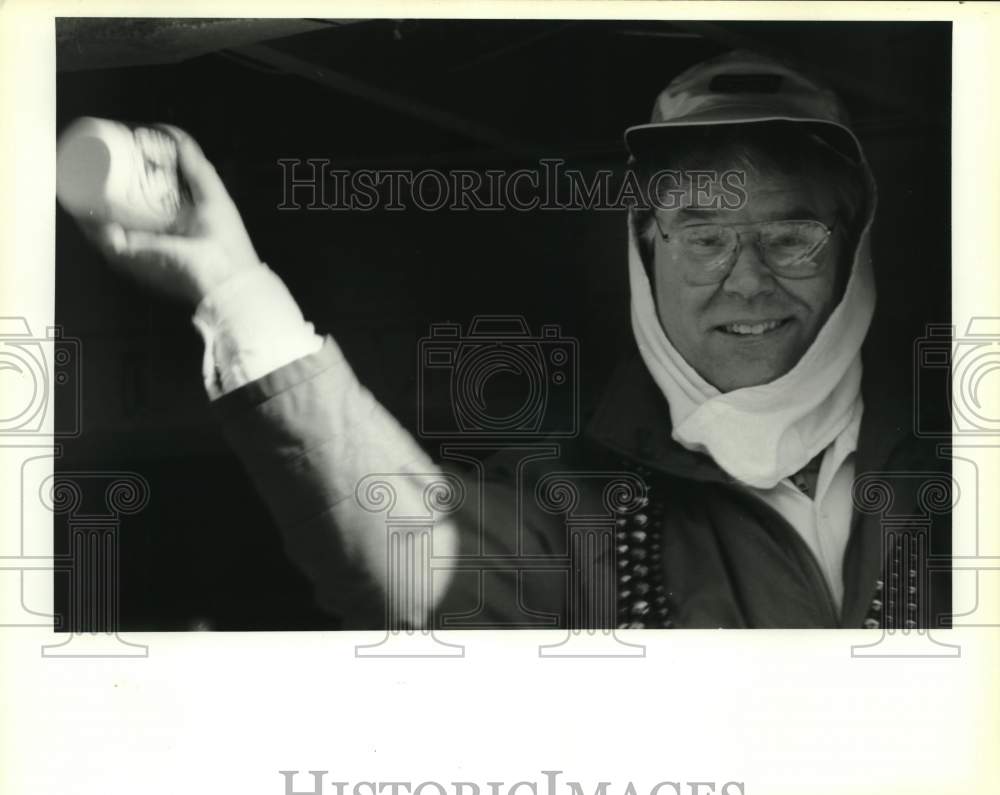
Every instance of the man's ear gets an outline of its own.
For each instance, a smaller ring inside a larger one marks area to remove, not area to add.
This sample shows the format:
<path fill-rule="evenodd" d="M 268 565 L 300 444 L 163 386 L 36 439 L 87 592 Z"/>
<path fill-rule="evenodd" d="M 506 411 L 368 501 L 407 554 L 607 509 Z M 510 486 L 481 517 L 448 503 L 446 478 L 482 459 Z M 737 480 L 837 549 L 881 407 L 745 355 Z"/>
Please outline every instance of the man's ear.
<path fill-rule="evenodd" d="M 851 226 L 845 226 L 842 231 L 843 241 L 840 262 L 837 263 L 838 271 L 836 284 L 838 304 L 843 297 L 854 265 L 855 256 L 860 240 L 860 233 Z"/>
<path fill-rule="evenodd" d="M 654 239 L 652 230 L 653 226 L 652 209 L 629 209 L 628 222 L 637 245 L 641 261 L 648 278 L 652 284 L 654 276 L 653 261 L 653 249 Z"/>

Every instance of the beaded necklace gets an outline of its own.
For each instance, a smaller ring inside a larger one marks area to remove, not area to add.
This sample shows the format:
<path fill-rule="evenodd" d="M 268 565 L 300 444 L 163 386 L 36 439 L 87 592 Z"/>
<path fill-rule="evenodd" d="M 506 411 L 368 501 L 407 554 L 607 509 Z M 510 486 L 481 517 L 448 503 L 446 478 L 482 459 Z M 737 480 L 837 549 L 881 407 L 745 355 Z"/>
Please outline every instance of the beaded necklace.
<path fill-rule="evenodd" d="M 647 495 L 640 499 L 638 512 L 625 514 L 626 508 L 619 509 L 622 514 L 617 518 L 615 535 L 617 576 L 617 612 L 619 628 L 672 628 L 662 562 L 663 506 L 661 501 L 651 502 Z M 646 467 L 629 463 L 630 468 L 647 483 L 652 472 Z"/>
<path fill-rule="evenodd" d="M 617 509 L 615 540 L 617 587 L 617 625 L 619 629 L 674 628 L 662 564 L 663 502 L 644 495 L 639 501 L 638 510 L 630 513 L 627 507 Z M 886 595 L 885 581 L 879 578 L 874 585 L 874 595 L 862 625 L 865 629 L 896 628 L 896 607 L 900 602 L 899 573 L 894 570 L 888 573 L 890 586 Z M 907 581 L 906 617 L 902 622 L 907 629 L 917 628 L 918 592 L 918 551 L 913 547 L 910 554 Z M 647 467 L 627 461 L 627 466 L 648 484 L 652 471 Z M 892 568 L 899 569 L 902 551 L 897 547 Z M 888 599 L 883 610 L 883 596 Z"/>

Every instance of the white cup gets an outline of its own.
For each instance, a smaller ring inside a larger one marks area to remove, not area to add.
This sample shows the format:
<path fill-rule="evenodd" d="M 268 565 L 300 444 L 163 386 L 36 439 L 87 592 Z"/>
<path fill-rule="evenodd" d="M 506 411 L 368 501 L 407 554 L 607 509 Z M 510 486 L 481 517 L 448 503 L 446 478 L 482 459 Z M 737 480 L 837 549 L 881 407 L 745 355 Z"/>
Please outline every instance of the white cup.
<path fill-rule="evenodd" d="M 90 117 L 82 117 L 73 121 L 61 135 L 57 144 L 57 198 L 66 211 L 81 219 L 102 222 L 115 222 L 128 229 L 164 232 L 174 223 L 184 201 L 184 192 L 178 170 L 176 141 L 168 134 L 153 127 L 131 127 L 121 122 Z"/>

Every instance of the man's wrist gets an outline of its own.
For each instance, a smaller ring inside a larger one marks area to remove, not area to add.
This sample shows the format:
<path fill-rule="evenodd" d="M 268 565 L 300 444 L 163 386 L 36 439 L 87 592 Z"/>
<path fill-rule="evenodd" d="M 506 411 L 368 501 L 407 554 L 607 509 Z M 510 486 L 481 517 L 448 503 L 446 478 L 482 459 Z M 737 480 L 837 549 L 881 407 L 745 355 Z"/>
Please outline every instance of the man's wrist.
<path fill-rule="evenodd" d="M 220 257 L 218 262 L 211 268 L 204 269 L 191 276 L 190 304 L 194 312 L 210 297 L 230 289 L 228 285 L 248 278 L 252 278 L 262 270 L 267 270 L 267 266 L 258 259 L 246 260 L 237 265 L 232 264 L 226 257 Z"/>
<path fill-rule="evenodd" d="M 263 263 L 257 267 L 248 268 L 217 284 L 197 305 L 192 321 L 204 340 L 206 347 L 203 373 L 208 394 L 214 399 L 264 375 L 300 357 L 314 353 L 322 346 L 323 339 L 314 332 L 312 324 L 306 322 L 298 306 L 280 278 Z"/>

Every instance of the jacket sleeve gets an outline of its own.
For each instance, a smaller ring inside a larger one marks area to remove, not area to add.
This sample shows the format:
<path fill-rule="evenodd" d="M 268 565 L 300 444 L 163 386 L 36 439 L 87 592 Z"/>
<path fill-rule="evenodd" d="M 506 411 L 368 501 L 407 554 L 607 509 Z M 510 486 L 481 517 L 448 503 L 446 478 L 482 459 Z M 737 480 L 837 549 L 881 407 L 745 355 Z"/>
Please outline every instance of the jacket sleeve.
<path fill-rule="evenodd" d="M 414 440 L 357 380 L 337 344 L 328 337 L 319 351 L 293 361 L 213 401 L 225 434 L 269 507 L 282 534 L 287 555 L 310 578 L 319 606 L 344 617 L 345 629 L 370 629 L 386 626 L 387 534 L 385 514 L 366 510 L 354 496 L 359 482 L 368 475 L 390 475 L 395 492 L 394 510 L 403 515 L 424 511 L 426 485 L 440 478 L 441 472 Z M 448 558 L 453 554 L 457 531 L 445 520 L 433 527 L 433 548 Z M 410 625 L 422 625 L 431 611 L 428 604 L 416 600 L 408 604 L 402 619 Z"/>
<path fill-rule="evenodd" d="M 508 484 L 491 484 L 481 468 L 470 478 L 467 472 L 444 472 L 357 380 L 334 340 L 317 336 L 280 278 L 264 265 L 223 284 L 203 299 L 192 320 L 205 342 L 203 370 L 206 388 L 230 443 L 249 472 L 281 531 L 288 556 L 309 577 L 319 606 L 342 617 L 346 628 L 364 629 L 400 625 L 419 626 L 432 619 L 445 626 L 511 626 L 532 615 L 530 592 L 548 581 L 509 565 L 518 551 L 538 552 L 538 538 L 530 532 L 519 542 L 511 509 L 518 497 Z M 431 520 L 408 535 L 414 516 Z M 461 493 L 459 504 L 447 506 L 450 490 Z M 387 519 L 400 519 L 390 535 Z"/>

